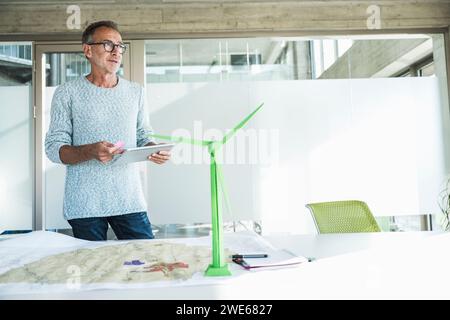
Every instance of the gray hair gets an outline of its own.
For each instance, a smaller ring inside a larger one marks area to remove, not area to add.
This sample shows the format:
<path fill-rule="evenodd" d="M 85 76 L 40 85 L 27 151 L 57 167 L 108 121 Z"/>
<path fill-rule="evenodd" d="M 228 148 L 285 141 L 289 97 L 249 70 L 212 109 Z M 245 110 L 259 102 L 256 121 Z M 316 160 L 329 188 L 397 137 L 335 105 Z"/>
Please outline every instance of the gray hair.
<path fill-rule="evenodd" d="M 86 44 L 92 42 L 93 40 L 93 36 L 97 28 L 106 27 L 114 30 L 120 33 L 118 26 L 115 22 L 107 20 L 103 20 L 105 21 L 98 21 L 90 24 L 84 31 L 82 35 L 82 44 Z"/>

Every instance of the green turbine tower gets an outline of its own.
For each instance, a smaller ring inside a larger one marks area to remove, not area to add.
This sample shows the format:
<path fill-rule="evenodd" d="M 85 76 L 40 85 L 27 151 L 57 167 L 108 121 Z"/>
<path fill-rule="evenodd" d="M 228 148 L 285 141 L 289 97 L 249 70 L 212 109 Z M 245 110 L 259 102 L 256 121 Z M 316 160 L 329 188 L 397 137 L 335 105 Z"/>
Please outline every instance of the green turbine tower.
<path fill-rule="evenodd" d="M 223 240 L 223 225 L 222 210 L 221 195 L 224 195 L 223 178 L 221 167 L 216 161 L 216 154 L 219 149 L 240 129 L 261 109 L 264 103 L 262 103 L 219 141 L 211 140 L 198 140 L 182 137 L 175 137 L 153 134 L 149 136 L 164 140 L 181 143 L 204 146 L 208 147 L 208 151 L 210 156 L 210 174 L 212 217 L 212 262 L 205 272 L 205 276 L 226 276 L 231 275 L 224 253 Z"/>

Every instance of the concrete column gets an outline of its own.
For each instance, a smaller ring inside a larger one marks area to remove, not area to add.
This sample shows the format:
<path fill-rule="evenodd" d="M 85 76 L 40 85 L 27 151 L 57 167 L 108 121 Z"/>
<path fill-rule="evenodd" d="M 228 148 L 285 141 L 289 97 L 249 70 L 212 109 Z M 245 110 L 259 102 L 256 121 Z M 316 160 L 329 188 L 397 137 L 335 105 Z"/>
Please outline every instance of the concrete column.
<path fill-rule="evenodd" d="M 293 48 L 294 68 L 294 75 L 295 79 L 312 79 L 312 70 L 311 59 L 310 42 L 308 41 L 292 41 Z"/>

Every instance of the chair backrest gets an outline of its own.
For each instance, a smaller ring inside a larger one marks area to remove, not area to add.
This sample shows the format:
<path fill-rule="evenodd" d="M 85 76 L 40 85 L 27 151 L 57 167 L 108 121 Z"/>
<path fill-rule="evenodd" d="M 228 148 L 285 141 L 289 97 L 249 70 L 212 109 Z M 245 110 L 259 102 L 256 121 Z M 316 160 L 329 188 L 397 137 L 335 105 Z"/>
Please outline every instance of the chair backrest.
<path fill-rule="evenodd" d="M 371 232 L 379 232 L 381 231 L 374 217 L 366 203 L 355 200 L 349 200 L 347 201 L 339 201 L 307 204 L 306 206 L 310 211 L 319 233 L 348 233 Z"/>

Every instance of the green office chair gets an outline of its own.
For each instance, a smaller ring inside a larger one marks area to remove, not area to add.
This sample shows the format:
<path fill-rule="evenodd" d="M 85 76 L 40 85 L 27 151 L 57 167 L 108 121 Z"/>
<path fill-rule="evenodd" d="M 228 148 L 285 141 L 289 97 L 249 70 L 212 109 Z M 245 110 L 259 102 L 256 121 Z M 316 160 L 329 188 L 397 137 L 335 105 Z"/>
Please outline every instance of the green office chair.
<path fill-rule="evenodd" d="M 372 232 L 380 232 L 381 230 L 366 203 L 355 200 L 351 200 L 347 201 L 339 201 L 307 204 L 306 206 L 310 211 L 319 234 L 326 233 L 349 233 Z"/>

